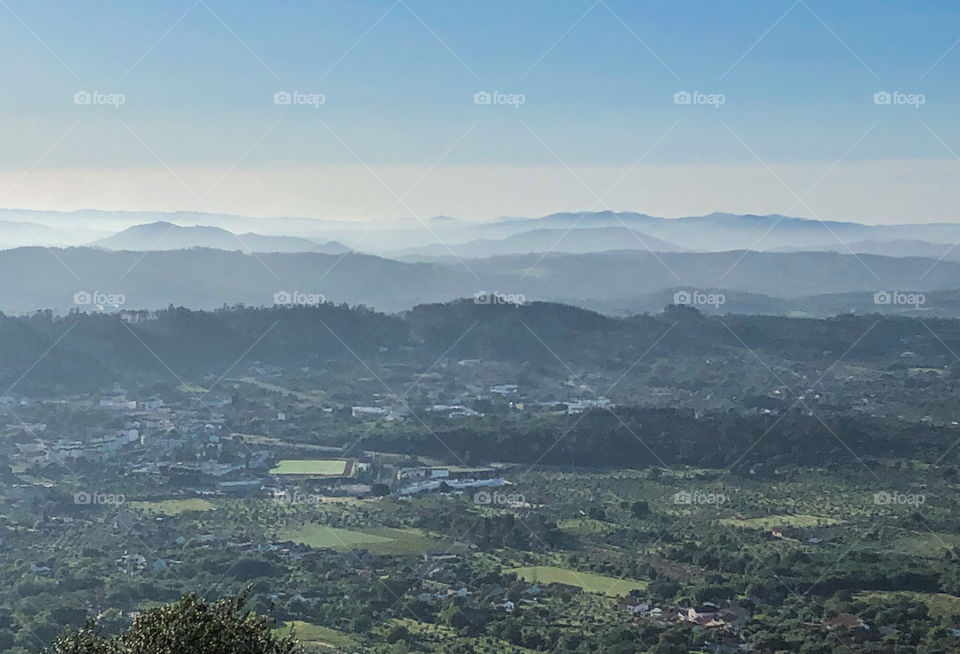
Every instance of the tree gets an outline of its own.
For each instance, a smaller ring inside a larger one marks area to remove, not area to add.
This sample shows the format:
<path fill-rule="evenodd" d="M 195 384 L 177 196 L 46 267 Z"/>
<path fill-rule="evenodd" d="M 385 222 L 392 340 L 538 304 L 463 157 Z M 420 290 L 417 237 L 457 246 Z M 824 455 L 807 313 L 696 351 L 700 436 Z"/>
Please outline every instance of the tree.
<path fill-rule="evenodd" d="M 138 616 L 129 630 L 115 637 L 104 637 L 90 622 L 85 628 L 63 635 L 54 642 L 52 654 L 181 654 L 185 652 L 203 652 L 207 654 L 234 654 L 238 652 L 253 654 L 293 654 L 300 651 L 292 636 L 280 636 L 273 633 L 270 619 L 245 609 L 246 596 L 245 592 L 234 598 L 228 598 L 209 604 L 192 594 L 184 596 L 178 602 L 146 611 Z"/>
<path fill-rule="evenodd" d="M 647 502 L 643 500 L 639 500 L 634 502 L 633 502 L 630 508 L 632 515 L 636 518 L 641 518 L 646 517 L 649 513 L 649 506 Z"/>

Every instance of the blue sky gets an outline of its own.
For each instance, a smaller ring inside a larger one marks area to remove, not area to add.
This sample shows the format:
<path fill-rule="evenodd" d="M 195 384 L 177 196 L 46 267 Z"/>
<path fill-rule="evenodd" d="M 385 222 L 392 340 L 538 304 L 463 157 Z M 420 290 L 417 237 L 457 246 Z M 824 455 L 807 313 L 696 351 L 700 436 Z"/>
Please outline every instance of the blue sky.
<path fill-rule="evenodd" d="M 147 209 L 200 208 L 251 214 L 357 218 L 443 213 L 475 218 L 589 208 L 592 203 L 674 216 L 716 210 L 772 212 L 883 223 L 954 219 L 944 182 L 957 174 L 960 45 L 960 6 L 953 2 L 625 2 L 621 1 L 401 2 L 59 2 L 8 0 L 0 10 L 4 99 L 0 111 L 0 205 L 58 209 L 84 207 Z M 324 95 L 321 106 L 273 104 L 274 93 L 285 90 Z M 76 105 L 72 98 L 77 91 L 123 94 L 123 105 Z M 476 105 L 473 94 L 484 91 L 523 94 L 523 105 Z M 674 104 L 675 92 L 722 94 L 722 106 Z M 876 105 L 875 92 L 922 94 L 923 104 Z M 398 207 L 388 206 L 428 169 L 428 174 Z M 798 204 L 796 198 L 827 171 L 827 176 Z M 609 195 L 596 198 L 640 159 Z M 891 185 L 899 183 L 904 192 L 893 200 Z"/>

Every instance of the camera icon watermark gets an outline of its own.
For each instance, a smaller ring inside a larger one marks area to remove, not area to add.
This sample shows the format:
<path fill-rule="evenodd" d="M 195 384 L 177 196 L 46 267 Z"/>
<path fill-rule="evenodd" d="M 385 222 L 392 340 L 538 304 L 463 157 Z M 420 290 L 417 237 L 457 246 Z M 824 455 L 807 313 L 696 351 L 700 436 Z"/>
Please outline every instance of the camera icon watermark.
<path fill-rule="evenodd" d="M 917 109 L 922 105 L 926 103 L 926 98 L 925 94 L 919 93 L 905 93 L 898 91 L 878 91 L 873 94 L 873 101 L 875 105 L 901 105 L 912 106 Z"/>
<path fill-rule="evenodd" d="M 111 106 L 117 108 L 126 103 L 126 95 L 119 93 L 106 93 L 98 91 L 91 91 L 81 90 L 73 93 L 73 103 L 77 105 L 102 105 Z"/>
<path fill-rule="evenodd" d="M 723 493 L 703 492 L 698 490 L 694 491 L 681 490 L 673 494 L 672 499 L 674 505 L 722 505 L 729 501 L 729 497 Z"/>
<path fill-rule="evenodd" d="M 283 291 L 278 291 L 273 294 L 273 302 L 275 306 L 317 307 L 324 304 L 326 301 L 324 294 L 312 293 L 305 293 L 298 291 Z"/>
<path fill-rule="evenodd" d="M 88 291 L 83 290 L 73 293 L 73 303 L 77 306 L 88 306 L 95 307 L 102 310 L 106 307 L 111 307 L 118 308 L 126 303 L 126 298 L 124 294 L 120 293 L 108 293 L 97 291 Z"/>
<path fill-rule="evenodd" d="M 478 291 L 473 295 L 474 304 L 487 305 L 511 305 L 518 307 L 527 303 L 524 294 L 502 293 L 498 291 L 489 292 L 485 291 Z"/>
<path fill-rule="evenodd" d="M 925 295 L 921 293 L 911 293 L 896 291 L 880 291 L 873 294 L 873 301 L 875 305 L 900 306 L 912 306 L 916 309 L 925 304 Z"/>
<path fill-rule="evenodd" d="M 282 90 L 273 93 L 273 103 L 276 105 L 305 105 L 317 108 L 326 103 L 326 95 L 318 93 L 308 93 L 297 91 L 288 91 Z"/>
<path fill-rule="evenodd" d="M 473 497 L 474 503 L 478 505 L 491 506 L 505 506 L 515 508 L 527 505 L 523 494 L 517 493 L 503 493 L 496 491 L 481 490 L 475 493 Z"/>
<path fill-rule="evenodd" d="M 726 95 L 719 93 L 705 93 L 698 91 L 679 91 L 674 93 L 673 98 L 673 103 L 677 105 L 703 105 L 712 106 L 717 109 L 722 105 L 726 103 Z"/>
<path fill-rule="evenodd" d="M 517 109 L 526 102 L 526 96 L 521 93 L 505 93 L 497 91 L 490 92 L 486 91 L 478 91 L 473 94 L 473 103 L 477 105 L 503 105 L 512 106 Z"/>
<path fill-rule="evenodd" d="M 103 505 L 118 506 L 125 503 L 125 495 L 112 493 L 102 493 L 83 491 L 73 493 L 74 504 L 90 506 L 95 505 Z"/>
<path fill-rule="evenodd" d="M 694 306 L 703 305 L 708 305 L 718 309 L 720 305 L 725 304 L 726 299 L 724 293 L 707 293 L 694 290 L 690 291 L 683 290 L 674 293 L 673 304 L 678 305 L 690 305 Z"/>
<path fill-rule="evenodd" d="M 922 494 L 905 493 L 897 492 L 880 491 L 873 494 L 873 500 L 874 504 L 879 506 L 890 505 L 896 505 L 918 507 L 924 505 L 927 498 Z"/>

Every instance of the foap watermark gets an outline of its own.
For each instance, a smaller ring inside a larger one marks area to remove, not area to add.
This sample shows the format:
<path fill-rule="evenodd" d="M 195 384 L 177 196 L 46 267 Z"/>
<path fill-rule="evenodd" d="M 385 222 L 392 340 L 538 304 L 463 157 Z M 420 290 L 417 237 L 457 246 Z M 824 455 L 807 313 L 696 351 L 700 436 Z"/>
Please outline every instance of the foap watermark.
<path fill-rule="evenodd" d="M 673 102 L 677 105 L 705 105 L 712 106 L 717 109 L 726 102 L 726 98 L 724 94 L 718 93 L 705 93 L 698 91 L 679 91 L 673 94 Z"/>
<path fill-rule="evenodd" d="M 120 93 L 108 93 L 97 91 L 91 91 L 81 90 L 73 93 L 73 103 L 77 105 L 102 105 L 111 106 L 117 108 L 126 103 L 126 98 L 124 94 Z"/>
<path fill-rule="evenodd" d="M 324 304 L 326 300 L 324 294 L 312 293 L 305 293 L 298 291 L 276 291 L 273 296 L 273 301 L 275 306 L 288 306 L 315 307 Z"/>
<path fill-rule="evenodd" d="M 326 103 L 326 95 L 319 93 L 309 93 L 298 91 L 287 91 L 284 90 L 273 93 L 273 102 L 277 105 L 302 105 L 311 106 L 317 108 Z"/>
<path fill-rule="evenodd" d="M 518 307 L 527 303 L 523 294 L 504 293 L 497 291 L 490 292 L 484 291 L 479 291 L 474 294 L 474 304 L 492 305 L 496 305 L 500 304 L 505 305 L 513 305 Z"/>
<path fill-rule="evenodd" d="M 875 305 L 908 306 L 912 306 L 917 309 L 925 303 L 925 295 L 921 293 L 894 291 L 881 291 L 874 293 L 873 300 Z"/>
<path fill-rule="evenodd" d="M 723 493 L 705 492 L 697 490 L 691 491 L 682 490 L 673 494 L 672 498 L 673 504 L 680 505 L 722 505 L 729 501 L 729 497 Z"/>
<path fill-rule="evenodd" d="M 95 492 L 82 491 L 74 493 L 74 504 L 79 505 L 107 505 L 118 506 L 125 503 L 125 495 L 113 493 L 101 493 Z"/>
<path fill-rule="evenodd" d="M 692 291 L 677 291 L 674 295 L 674 304 L 679 305 L 709 305 L 716 308 L 725 303 L 725 295 L 721 293 L 707 293 L 694 290 Z"/>
<path fill-rule="evenodd" d="M 925 503 L 925 495 L 922 494 L 880 491 L 873 494 L 873 501 L 875 505 L 895 505 L 919 507 Z"/>
<path fill-rule="evenodd" d="M 875 105 L 901 105 L 912 106 L 917 109 L 926 102 L 926 96 L 921 93 L 906 93 L 898 91 L 878 91 L 873 94 L 873 101 Z"/>
<path fill-rule="evenodd" d="M 94 290 L 93 292 L 83 290 L 73 293 L 73 301 L 76 306 L 88 306 L 95 307 L 102 310 L 105 307 L 110 306 L 118 308 L 127 302 L 124 294 L 120 293 L 108 293 Z"/>
<path fill-rule="evenodd" d="M 473 102 L 477 105 L 503 105 L 512 106 L 517 109 L 526 102 L 526 98 L 524 94 L 520 93 L 506 93 L 498 91 L 489 92 L 487 91 L 479 91 L 473 94 Z"/>
<path fill-rule="evenodd" d="M 273 500 L 278 503 L 288 506 L 299 505 L 307 505 L 314 506 L 323 503 L 323 498 L 320 494 L 303 493 L 299 491 L 288 491 L 279 491 L 274 493 Z"/>
<path fill-rule="evenodd" d="M 523 495 L 519 493 L 503 493 L 496 491 L 481 490 L 475 493 L 473 497 L 474 503 L 478 505 L 506 506 L 511 507 L 517 507 L 525 505 L 525 499 Z"/>

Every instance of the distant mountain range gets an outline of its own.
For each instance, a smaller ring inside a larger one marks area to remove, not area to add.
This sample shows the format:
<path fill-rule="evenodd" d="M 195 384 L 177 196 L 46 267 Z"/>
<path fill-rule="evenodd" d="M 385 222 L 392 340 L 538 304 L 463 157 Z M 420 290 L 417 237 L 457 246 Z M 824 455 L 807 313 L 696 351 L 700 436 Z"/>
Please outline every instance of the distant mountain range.
<path fill-rule="evenodd" d="M 133 226 L 109 237 L 93 242 L 91 246 L 114 250 L 150 251 L 187 249 L 196 247 L 249 252 L 317 252 L 329 254 L 342 254 L 349 250 L 345 245 L 334 241 L 320 243 L 303 238 L 288 236 L 270 236 L 253 233 L 235 234 L 222 228 L 209 226 L 181 226 L 168 222 L 161 221 L 152 223 Z"/>
<path fill-rule="evenodd" d="M 80 245 L 88 243 L 109 233 L 92 229 L 81 229 L 53 227 L 20 219 L 12 220 L 0 220 L 0 249 L 27 246 L 59 246 Z"/>
<path fill-rule="evenodd" d="M 652 250 L 657 252 L 745 250 L 770 251 L 783 250 L 857 252 L 898 256 L 941 256 L 936 247 L 960 242 L 960 223 L 939 223 L 872 226 L 848 221 L 819 221 L 786 216 L 718 213 L 702 216 L 665 218 L 634 212 L 569 212 L 529 218 L 506 218 L 489 222 L 470 222 L 444 216 L 373 223 L 284 217 L 266 218 L 193 212 L 110 212 L 102 211 L 50 212 L 0 209 L 0 245 L 7 247 L 27 245 L 88 245 L 124 229 L 160 222 L 180 226 L 215 226 L 228 233 L 210 240 L 183 238 L 190 245 L 244 250 L 281 247 L 282 241 L 243 248 L 235 240 L 256 241 L 253 236 L 292 237 L 325 244 L 335 240 L 354 250 L 391 257 L 482 257 L 547 251 L 577 253 L 622 249 Z M 146 243 L 135 241 L 122 246 L 149 247 L 154 239 L 148 238 Z M 30 229 L 17 229 L 6 224 L 30 222 Z M 286 241 L 293 251 L 299 250 L 295 241 Z M 30 231 L 43 234 L 39 240 Z"/>
<path fill-rule="evenodd" d="M 676 218 L 661 218 L 640 213 L 603 211 L 586 213 L 559 213 L 532 219 L 509 219 L 490 224 L 489 232 L 501 232 L 500 238 L 513 233 L 538 228 L 571 229 L 606 227 L 619 227 L 639 231 L 685 249 L 713 251 L 752 249 L 763 251 L 786 247 L 807 249 L 838 246 L 861 241 L 896 241 L 908 239 L 950 244 L 960 240 L 960 224 L 942 223 L 907 225 L 866 225 L 854 222 L 820 221 L 777 215 L 764 215 L 715 213 L 704 216 Z"/>
<path fill-rule="evenodd" d="M 936 259 L 945 258 L 953 260 L 960 260 L 960 243 L 935 243 L 927 241 L 914 239 L 904 239 L 885 241 L 856 241 L 840 244 L 803 247 L 785 247 L 777 248 L 773 251 L 791 252 L 808 251 L 825 251 L 843 253 L 872 254 L 896 257 L 931 257 Z"/>
<path fill-rule="evenodd" d="M 576 229 L 542 228 L 526 231 L 500 239 L 480 239 L 461 244 L 435 244 L 393 252 L 382 253 L 386 256 L 409 257 L 413 256 L 432 257 L 456 256 L 463 258 L 484 257 L 541 252 L 584 253 L 631 249 L 658 252 L 678 252 L 686 249 L 635 230 L 622 227 L 589 227 Z"/>
<path fill-rule="evenodd" d="M 212 308 L 239 303 L 257 306 L 273 304 L 274 293 L 299 293 L 340 303 L 365 304 L 387 312 L 403 311 L 417 304 L 446 301 L 492 291 L 537 300 L 567 303 L 619 315 L 660 310 L 677 293 L 724 293 L 724 302 L 702 307 L 705 312 L 727 312 L 826 315 L 850 311 L 913 312 L 960 316 L 960 245 L 960 224 L 871 226 L 848 222 L 825 223 L 791 217 L 721 214 L 669 220 L 637 213 L 560 213 L 538 218 L 472 223 L 445 217 L 396 223 L 383 230 L 348 223 L 288 218 L 273 220 L 185 213 L 103 234 L 103 227 L 158 214 L 83 211 L 66 214 L 0 211 L 0 236 L 14 241 L 32 236 L 34 246 L 0 248 L 0 273 L 18 283 L 0 286 L 0 312 L 22 312 L 51 308 L 62 312 L 74 308 L 74 293 L 122 294 L 125 308 L 158 308 L 172 304 L 195 308 Z M 881 291 L 924 292 L 926 301 L 918 305 L 874 303 L 873 294 Z M 227 225 L 299 230 L 298 234 L 268 234 L 186 222 L 215 218 Z M 93 235 L 82 247 L 54 248 L 35 247 L 59 242 L 76 245 L 76 238 Z"/>
<path fill-rule="evenodd" d="M 873 305 L 873 293 L 881 291 L 922 291 L 930 295 L 919 311 L 954 315 L 953 303 L 937 306 L 933 292 L 960 289 L 960 262 L 911 257 L 854 256 L 827 252 L 769 253 L 733 251 L 720 253 L 623 251 L 581 254 L 517 255 L 445 262 L 406 262 L 356 253 L 337 255 L 314 253 L 247 253 L 204 248 L 143 252 L 89 248 L 19 248 L 0 252 L 0 275 L 17 282 L 0 286 L 0 311 L 21 312 L 51 308 L 64 312 L 75 307 L 74 293 L 121 295 L 126 308 L 158 308 L 172 304 L 195 308 L 213 308 L 240 303 L 256 306 L 272 305 L 277 292 L 283 297 L 321 296 L 336 303 L 365 304 L 387 312 L 403 311 L 417 304 L 470 297 L 479 292 L 523 296 L 528 300 L 556 301 L 621 314 L 660 309 L 677 292 L 722 292 L 730 296 L 730 304 L 700 307 L 706 312 L 765 309 L 780 313 L 800 312 L 821 313 L 820 307 L 890 312 L 918 311 L 902 303 Z M 845 299 L 813 302 L 810 297 L 854 294 Z M 92 310 L 98 302 L 80 303 L 79 309 Z"/>

